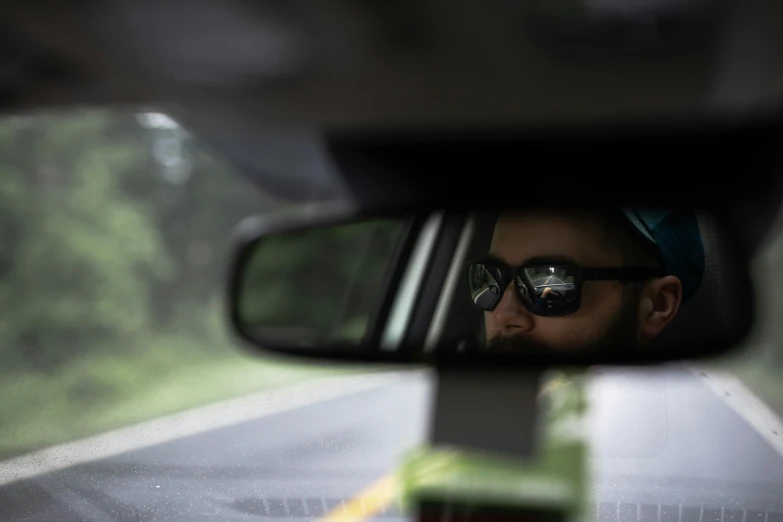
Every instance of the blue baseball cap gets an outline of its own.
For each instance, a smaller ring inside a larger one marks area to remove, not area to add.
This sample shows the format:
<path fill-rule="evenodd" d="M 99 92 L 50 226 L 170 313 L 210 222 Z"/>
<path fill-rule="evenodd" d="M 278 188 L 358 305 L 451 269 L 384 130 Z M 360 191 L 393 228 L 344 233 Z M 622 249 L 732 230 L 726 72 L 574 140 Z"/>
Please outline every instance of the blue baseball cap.
<path fill-rule="evenodd" d="M 695 212 L 690 209 L 642 209 L 629 207 L 621 210 L 633 227 L 646 239 L 656 246 L 667 273 L 680 279 L 683 289 L 683 302 L 695 294 L 701 284 L 705 267 L 705 252 Z"/>

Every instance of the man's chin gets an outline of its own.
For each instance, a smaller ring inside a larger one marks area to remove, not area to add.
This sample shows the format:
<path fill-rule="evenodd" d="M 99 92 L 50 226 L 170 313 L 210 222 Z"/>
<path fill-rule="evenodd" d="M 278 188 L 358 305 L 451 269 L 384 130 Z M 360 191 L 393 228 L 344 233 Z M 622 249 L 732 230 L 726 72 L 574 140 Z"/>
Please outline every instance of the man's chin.
<path fill-rule="evenodd" d="M 496 353 L 520 353 L 542 355 L 557 355 L 576 354 L 625 352 L 634 348 L 634 338 L 626 337 L 625 341 L 615 338 L 605 338 L 598 342 L 577 344 L 555 345 L 544 343 L 538 340 L 517 335 L 513 336 L 495 335 L 486 342 L 486 351 Z"/>
<path fill-rule="evenodd" d="M 559 355 L 580 353 L 581 354 L 599 352 L 608 348 L 607 343 L 568 344 L 564 345 L 555 345 L 544 343 L 535 339 L 528 338 L 524 336 L 512 336 L 496 335 L 488 340 L 486 347 L 487 351 L 495 353 L 519 353 L 543 355 Z"/>
<path fill-rule="evenodd" d="M 486 347 L 487 351 L 495 353 L 517 353 L 540 354 L 549 354 L 562 351 L 537 340 L 518 335 L 512 336 L 496 335 L 488 340 Z"/>

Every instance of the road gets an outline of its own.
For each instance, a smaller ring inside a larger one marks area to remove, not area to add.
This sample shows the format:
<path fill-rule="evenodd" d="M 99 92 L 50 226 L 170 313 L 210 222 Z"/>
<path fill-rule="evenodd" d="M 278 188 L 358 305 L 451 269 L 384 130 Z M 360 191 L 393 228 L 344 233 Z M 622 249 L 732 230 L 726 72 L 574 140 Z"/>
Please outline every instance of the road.
<path fill-rule="evenodd" d="M 305 520 L 317 518 L 342 500 L 346 500 L 392 470 L 404 453 L 425 440 L 431 385 L 429 374 L 416 372 L 390 384 L 182 438 L 0 486 L 0 518 L 4 520 L 80 521 L 89 520 L 149 521 L 156 520 L 278 520 L 283 517 Z M 600 371 L 591 384 L 593 456 L 591 460 L 600 521 L 619 522 L 658 520 L 665 522 L 781 522 L 783 514 L 783 458 L 758 432 L 688 370 L 677 368 L 667 372 Z M 393 506 L 387 514 L 375 519 L 395 520 Z"/>

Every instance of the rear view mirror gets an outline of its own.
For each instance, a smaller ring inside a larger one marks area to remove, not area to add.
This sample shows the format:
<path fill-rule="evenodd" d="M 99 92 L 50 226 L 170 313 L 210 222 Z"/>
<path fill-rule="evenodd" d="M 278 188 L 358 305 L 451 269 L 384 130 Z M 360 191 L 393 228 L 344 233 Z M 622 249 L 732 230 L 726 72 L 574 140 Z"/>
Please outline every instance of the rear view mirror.
<path fill-rule="evenodd" d="M 287 353 L 355 360 L 430 362 L 437 364 L 638 364 L 696 358 L 723 352 L 741 340 L 751 328 L 753 298 L 747 264 L 732 247 L 732 233 L 720 216 L 710 212 L 642 210 L 617 214 L 588 210 L 529 209 L 524 211 L 462 213 L 441 211 L 378 216 L 328 218 L 316 223 L 251 220 L 241 226 L 240 243 L 232 270 L 229 300 L 231 319 L 238 334 L 255 347 Z"/>

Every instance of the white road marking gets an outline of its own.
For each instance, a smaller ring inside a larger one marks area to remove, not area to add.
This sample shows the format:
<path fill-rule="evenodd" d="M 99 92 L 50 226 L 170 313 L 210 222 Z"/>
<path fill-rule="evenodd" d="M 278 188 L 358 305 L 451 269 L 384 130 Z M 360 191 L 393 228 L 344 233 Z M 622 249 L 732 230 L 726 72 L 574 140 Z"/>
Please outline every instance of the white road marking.
<path fill-rule="evenodd" d="M 353 375 L 321 378 L 276 390 L 260 392 L 203 406 L 90 437 L 58 445 L 0 462 L 0 486 L 38 475 L 148 447 L 246 421 L 253 420 L 400 381 L 423 370 Z"/>
<path fill-rule="evenodd" d="M 734 375 L 728 372 L 708 371 L 702 368 L 690 367 L 688 368 L 692 372 L 725 403 L 752 426 L 756 432 L 774 448 L 783 457 L 783 421 Z"/>

